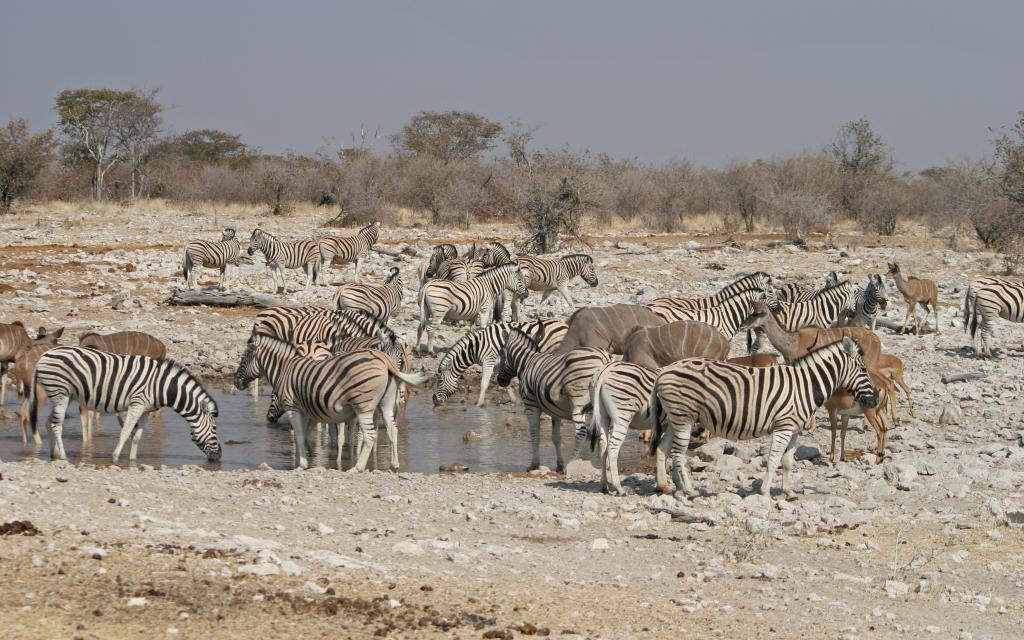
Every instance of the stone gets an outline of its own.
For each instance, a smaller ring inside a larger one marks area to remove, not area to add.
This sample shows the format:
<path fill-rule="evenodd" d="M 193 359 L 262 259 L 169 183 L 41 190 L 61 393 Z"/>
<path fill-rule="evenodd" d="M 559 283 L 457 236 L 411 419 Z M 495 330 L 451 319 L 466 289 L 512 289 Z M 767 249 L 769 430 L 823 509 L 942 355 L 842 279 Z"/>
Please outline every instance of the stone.
<path fill-rule="evenodd" d="M 327 525 L 319 522 L 316 526 L 316 532 L 321 536 L 325 536 L 333 534 L 335 531 L 335 529 Z"/>
<path fill-rule="evenodd" d="M 606 550 L 610 548 L 608 540 L 604 538 L 596 538 L 592 540 L 590 547 L 591 550 Z"/>
<path fill-rule="evenodd" d="M 287 576 L 301 576 L 304 570 L 301 566 L 289 560 L 284 560 L 279 565 L 281 572 L 282 573 Z"/>
<path fill-rule="evenodd" d="M 958 425 L 962 424 L 963 418 L 963 413 L 958 403 L 948 403 L 944 405 L 939 417 L 939 426 Z"/>
<path fill-rule="evenodd" d="M 276 564 L 271 562 L 263 562 L 255 564 L 243 566 L 238 569 L 239 573 L 250 574 L 258 576 L 265 576 L 280 575 L 282 572 L 281 568 Z"/>
<path fill-rule="evenodd" d="M 414 556 L 422 556 L 427 552 L 418 544 L 408 541 L 401 541 L 392 546 L 393 552 L 405 555 Z"/>
<path fill-rule="evenodd" d="M 749 516 L 745 522 L 745 528 L 751 535 L 763 533 L 768 531 L 770 527 L 770 522 L 766 519 L 753 516 Z"/>
<path fill-rule="evenodd" d="M 800 445 L 796 448 L 795 455 L 795 460 L 812 460 L 821 457 L 821 452 L 817 446 L 807 445 Z"/>
<path fill-rule="evenodd" d="M 887 481 L 899 484 L 910 484 L 917 478 L 918 474 L 916 469 L 912 464 L 906 463 L 888 463 L 883 466 L 883 473 Z"/>
<path fill-rule="evenodd" d="M 895 599 L 901 596 L 908 594 L 911 588 L 904 582 L 892 580 L 887 580 L 884 586 L 884 590 L 890 599 Z"/>
<path fill-rule="evenodd" d="M 149 603 L 148 599 L 143 597 L 131 597 L 127 602 L 127 606 L 132 607 L 140 607 L 147 606 Z"/>
<path fill-rule="evenodd" d="M 601 476 L 601 470 L 596 467 L 588 460 L 578 460 L 570 461 L 566 466 L 564 474 L 566 478 L 577 480 L 598 480 Z"/>

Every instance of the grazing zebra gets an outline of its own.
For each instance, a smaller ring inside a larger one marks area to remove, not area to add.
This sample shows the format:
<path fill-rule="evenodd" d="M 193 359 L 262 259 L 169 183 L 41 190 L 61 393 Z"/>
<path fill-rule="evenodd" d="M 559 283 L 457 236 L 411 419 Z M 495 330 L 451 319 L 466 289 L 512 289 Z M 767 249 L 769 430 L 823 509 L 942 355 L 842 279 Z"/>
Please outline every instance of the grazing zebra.
<path fill-rule="evenodd" d="M 36 344 L 47 344 L 56 345 L 63 332 L 63 326 L 51 334 L 43 327 L 39 327 L 36 338 L 32 339 L 27 332 L 22 322 L 16 321 L 9 324 L 0 322 L 0 408 L 6 401 L 7 379 L 5 375 L 10 364 L 15 362 L 20 351 Z"/>
<path fill-rule="evenodd" d="M 810 299 L 822 289 L 798 282 L 791 282 L 782 284 L 776 287 L 776 294 L 779 300 L 783 302 L 803 302 Z M 837 271 L 830 271 L 824 280 L 824 287 L 829 287 L 839 282 L 839 277 Z"/>
<path fill-rule="evenodd" d="M 420 320 L 417 331 L 416 351 L 420 352 L 422 333 L 427 332 L 427 350 L 433 354 L 433 332 L 442 320 L 478 320 L 481 327 L 486 327 L 495 301 L 503 290 L 511 291 L 516 298 L 523 299 L 527 294 L 524 279 L 519 267 L 515 265 L 505 265 L 490 269 L 468 282 L 452 282 L 444 280 L 434 280 L 427 283 L 419 292 Z"/>
<path fill-rule="evenodd" d="M 480 389 L 477 406 L 482 407 L 486 405 L 486 394 L 494 369 L 499 361 L 499 354 L 504 344 L 503 340 L 510 329 L 517 329 L 525 333 L 535 342 L 542 353 L 552 352 L 561 342 L 567 333 L 568 324 L 557 320 L 535 320 L 526 322 L 496 323 L 465 335 L 452 346 L 438 364 L 435 393 L 432 398 L 434 406 L 440 406 L 457 391 L 459 383 L 464 373 L 470 366 L 480 365 L 482 369 Z"/>
<path fill-rule="evenodd" d="M 221 455 L 216 426 L 217 404 L 196 377 L 172 360 L 155 360 L 145 356 L 112 354 L 89 348 L 66 346 L 52 349 L 41 356 L 37 364 L 30 399 L 31 424 L 35 431 L 37 423 L 36 388 L 42 388 L 49 397 L 52 407 L 48 422 L 51 456 L 55 459 L 67 459 L 61 435 L 67 407 L 73 399 L 92 410 L 123 413 L 122 429 L 112 457 L 116 463 L 128 439 L 132 437 L 129 459 L 135 460 L 147 413 L 168 406 L 189 423 L 193 441 L 211 461 L 219 460 Z"/>
<path fill-rule="evenodd" d="M 398 469 L 397 434 L 395 412 L 400 382 L 417 386 L 425 379 L 421 374 L 403 374 L 385 354 L 371 349 L 357 351 L 320 360 L 301 358 L 292 344 L 267 335 L 254 334 L 250 338 L 235 375 L 234 383 L 241 390 L 261 376 L 269 379 L 284 410 L 290 414 L 298 466 L 303 469 L 309 467 L 304 432 L 307 423 L 341 424 L 353 419 L 358 420 L 362 440 L 354 470 L 363 471 L 376 442 L 375 411 L 380 411 L 392 446 L 391 469 Z M 338 463 L 340 467 L 344 438 L 344 429 L 338 429 Z"/>
<path fill-rule="evenodd" d="M 992 334 L 993 321 L 998 317 L 1016 323 L 1024 322 L 1024 283 L 996 277 L 982 277 L 971 282 L 965 295 L 964 308 L 964 330 L 970 333 L 975 351 L 979 357 L 987 358 L 992 356 L 992 350 L 989 342 Z"/>
<path fill-rule="evenodd" d="M 882 276 L 875 274 L 870 274 L 867 285 L 858 285 L 853 289 L 854 311 L 848 318 L 848 325 L 862 326 L 869 327 L 873 332 L 876 327 L 878 311 L 884 311 L 887 307 L 887 291 Z"/>
<path fill-rule="evenodd" d="M 651 310 L 668 322 L 677 322 L 683 320 L 702 322 L 715 327 L 727 339 L 731 340 L 743 322 L 751 313 L 753 302 L 762 299 L 766 293 L 759 289 L 746 289 L 728 298 L 716 306 L 709 308 L 684 309 L 677 307 L 660 306 Z"/>
<path fill-rule="evenodd" d="M 375 221 L 363 227 L 355 236 L 340 237 L 326 234 L 318 236 L 321 268 L 325 269 L 329 265 L 333 264 L 342 265 L 349 263 L 354 263 L 354 279 L 359 281 L 360 262 L 363 255 L 370 250 L 379 238 L 380 221 Z"/>
<path fill-rule="evenodd" d="M 382 320 L 386 320 L 396 314 L 402 302 L 404 284 L 398 267 L 391 267 L 383 285 L 343 284 L 339 286 L 334 298 L 335 307 L 339 310 L 347 309 L 354 310 L 359 309 L 367 312 Z"/>
<path fill-rule="evenodd" d="M 617 495 L 625 495 L 618 474 L 618 453 L 629 429 L 644 431 L 650 429 L 649 402 L 659 370 L 632 363 L 620 361 L 607 364 L 590 382 L 590 407 L 592 411 L 591 448 L 598 440 L 601 444 L 602 470 L 601 491 Z M 667 485 L 665 454 L 663 448 L 656 448 L 656 480 L 659 487 Z"/>
<path fill-rule="evenodd" d="M 212 268 L 219 269 L 220 273 L 219 289 L 224 290 L 226 286 L 226 274 L 228 265 L 237 265 L 242 259 L 241 245 L 236 237 L 236 229 L 228 228 L 223 231 L 221 241 L 192 240 L 187 243 L 184 250 L 183 267 L 183 274 L 188 289 L 195 289 L 196 283 L 196 268 Z"/>
<path fill-rule="evenodd" d="M 317 282 L 322 265 L 319 244 L 316 240 L 297 240 L 289 241 L 281 240 L 262 229 L 258 228 L 253 230 L 247 252 L 250 256 L 259 251 L 264 255 L 268 269 L 275 284 L 277 293 L 285 293 L 285 280 L 283 269 L 303 269 L 307 277 L 305 287 Z"/>
<path fill-rule="evenodd" d="M 776 468 L 782 462 L 782 491 L 789 494 L 789 472 L 792 467 L 797 433 L 836 390 L 845 388 L 863 407 L 877 407 L 879 394 L 872 385 L 858 347 L 851 339 L 845 337 L 842 342 L 817 350 L 798 360 L 791 366 L 783 365 L 767 368 L 753 368 L 703 359 L 686 359 L 663 368 L 657 377 L 650 401 L 651 426 L 656 431 L 651 443 L 652 453 L 659 447 L 671 444 L 672 474 L 676 490 L 692 495 L 694 489 L 684 465 L 692 428 L 699 422 L 712 435 L 734 440 L 749 440 L 769 434 L 773 437 L 765 474 L 760 491 L 769 496 Z"/>
<path fill-rule="evenodd" d="M 702 298 L 672 298 L 668 297 L 658 298 L 648 302 L 646 306 L 663 318 L 672 318 L 679 310 L 708 309 L 714 308 L 724 303 L 737 294 L 750 290 L 767 291 L 773 287 L 773 277 L 763 272 L 756 272 L 741 277 L 710 296 Z"/>
<path fill-rule="evenodd" d="M 574 309 L 574 303 L 568 289 L 568 285 L 575 277 L 580 277 L 592 288 L 599 284 L 595 269 L 592 256 L 584 254 L 570 254 L 557 259 L 533 257 L 520 257 L 515 260 L 524 274 L 528 288 L 533 291 L 543 292 L 541 303 L 546 302 L 553 292 L 558 292 L 568 305 L 570 310 Z M 518 300 L 513 300 L 511 305 L 513 322 L 518 320 Z"/>
<path fill-rule="evenodd" d="M 519 377 L 520 393 L 528 419 L 532 452 L 530 470 L 540 468 L 540 418 L 542 413 L 550 415 L 552 423 L 552 438 L 556 451 L 556 471 L 563 472 L 565 467 L 561 446 L 561 420 L 570 419 L 575 426 L 574 446 L 569 461 L 578 456 L 589 430 L 583 410 L 589 399 L 589 384 L 594 375 L 611 360 L 611 354 L 600 349 L 590 348 L 575 349 L 563 354 L 543 353 L 529 335 L 517 329 L 509 329 L 503 339 L 504 345 L 500 352 L 497 379 L 500 386 L 508 387 L 514 377 Z"/>

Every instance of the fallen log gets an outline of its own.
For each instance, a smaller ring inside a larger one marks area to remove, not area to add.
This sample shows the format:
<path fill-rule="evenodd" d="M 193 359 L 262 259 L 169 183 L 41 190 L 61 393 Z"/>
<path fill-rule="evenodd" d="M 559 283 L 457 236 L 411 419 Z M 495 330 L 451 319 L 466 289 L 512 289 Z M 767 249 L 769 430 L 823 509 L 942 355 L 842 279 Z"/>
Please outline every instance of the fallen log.
<path fill-rule="evenodd" d="M 263 294 L 250 294 L 213 291 L 195 291 L 179 289 L 175 289 L 165 302 L 172 305 L 187 306 L 249 307 L 263 308 L 278 307 L 290 307 L 301 306 L 294 302 Z"/>
<path fill-rule="evenodd" d="M 963 373 L 957 373 L 945 375 L 941 377 L 941 383 L 948 384 L 954 382 L 970 381 L 975 380 L 984 379 L 988 376 L 986 374 L 975 372 L 967 372 Z"/>

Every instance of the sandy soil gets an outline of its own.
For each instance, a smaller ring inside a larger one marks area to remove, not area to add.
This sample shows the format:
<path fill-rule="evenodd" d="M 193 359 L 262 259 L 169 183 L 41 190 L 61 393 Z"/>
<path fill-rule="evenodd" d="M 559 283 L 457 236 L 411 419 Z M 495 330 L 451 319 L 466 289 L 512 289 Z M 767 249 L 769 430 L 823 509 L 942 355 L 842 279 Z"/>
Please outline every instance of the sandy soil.
<path fill-rule="evenodd" d="M 940 282 L 941 332 L 907 337 L 879 328 L 886 350 L 903 357 L 918 412 L 890 433 L 887 464 L 877 465 L 862 457 L 830 467 L 827 428 L 802 436 L 796 501 L 771 501 L 747 494 L 762 472 L 762 442 L 727 449 L 717 440 L 703 447 L 692 461 L 703 496 L 686 502 L 652 494 L 651 476 L 636 474 L 624 480 L 632 495 L 620 499 L 599 494 L 589 465 L 574 465 L 571 477 L 367 473 L 355 476 L 327 470 L 230 472 L 102 468 L 40 462 L 0 463 L 0 571 L 8 588 L 0 603 L 5 637 L 230 637 L 295 634 L 338 637 L 514 637 L 546 634 L 610 638 L 675 637 L 697 633 L 719 637 L 1016 637 L 1024 621 L 1024 420 L 1021 413 L 1024 326 L 1000 324 L 995 338 L 1003 353 L 989 362 L 974 359 L 956 313 L 969 278 L 1001 269 L 996 256 L 944 251 L 942 241 L 921 236 L 879 244 L 875 238 L 840 237 L 840 250 L 767 247 L 767 238 L 738 238 L 739 249 L 695 251 L 708 237 L 597 238 L 593 249 L 602 285 L 593 290 L 574 285 L 578 304 L 641 302 L 660 295 L 706 294 L 743 272 L 762 268 L 783 277 L 816 279 L 833 268 L 860 279 L 895 256 L 910 270 Z M 169 307 L 162 302 L 179 280 L 180 245 L 187 237 L 212 237 L 228 223 L 247 233 L 256 223 L 297 236 L 309 233 L 313 220 L 162 214 L 128 220 L 69 215 L 27 216 L 0 219 L 0 320 L 68 327 L 68 343 L 84 330 L 142 329 L 167 341 L 172 356 L 209 378 L 233 372 L 256 311 Z M 421 250 L 440 236 L 413 227 L 384 230 L 384 243 Z M 231 277 L 241 290 L 267 292 L 271 283 L 258 263 Z M 444 236 L 459 242 L 512 235 L 509 227 L 483 227 Z M 412 289 L 395 326 L 412 341 L 416 320 Z M 377 279 L 395 259 L 374 253 L 363 269 Z M 980 381 L 944 385 L 939 378 L 949 372 L 982 372 Z M 331 289 L 292 293 L 293 300 L 325 303 Z M 887 321 L 901 321 L 905 307 L 894 291 Z M 402 257 L 398 263 L 411 277 L 421 257 Z M 855 431 L 850 445 L 868 448 L 874 437 Z M 439 344 L 451 344 L 459 330 L 446 328 Z M 539 311 L 561 317 L 567 310 L 555 304 Z M 532 296 L 526 313 L 538 313 Z M 128 291 L 131 299 L 111 308 Z"/>

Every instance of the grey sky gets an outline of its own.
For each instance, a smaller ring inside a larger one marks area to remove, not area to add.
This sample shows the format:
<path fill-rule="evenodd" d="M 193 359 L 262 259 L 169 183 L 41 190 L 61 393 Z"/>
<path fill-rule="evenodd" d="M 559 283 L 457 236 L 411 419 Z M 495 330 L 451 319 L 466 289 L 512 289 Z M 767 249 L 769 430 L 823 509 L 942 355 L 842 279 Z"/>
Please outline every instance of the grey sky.
<path fill-rule="evenodd" d="M 840 122 L 864 117 L 871 120 L 903 168 L 918 169 L 964 155 L 988 154 L 993 136 L 989 129 L 1011 123 L 1024 105 L 1022 26 L 1024 2 L 598 2 L 437 2 L 223 1 L 3 0 L 4 33 L 0 40 L 0 118 L 28 117 L 34 129 L 53 124 L 53 99 L 61 89 L 78 87 L 159 88 L 169 129 L 217 128 L 241 134 L 244 140 L 269 152 L 311 152 L 325 144 L 346 144 L 362 123 L 387 135 L 420 110 L 468 109 L 503 122 L 516 118 L 537 128 L 537 145 L 591 150 L 656 162 L 685 157 L 708 165 L 823 146 Z"/>

